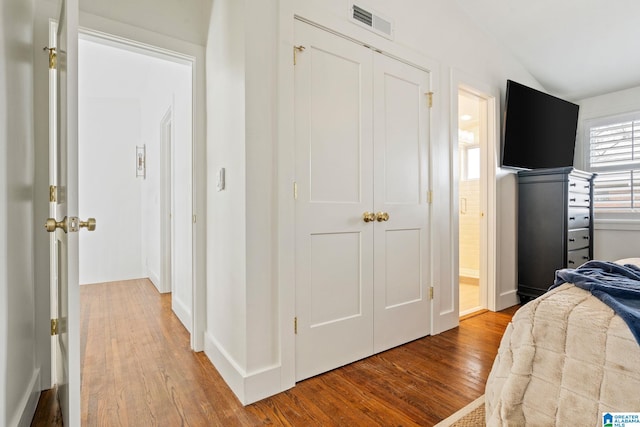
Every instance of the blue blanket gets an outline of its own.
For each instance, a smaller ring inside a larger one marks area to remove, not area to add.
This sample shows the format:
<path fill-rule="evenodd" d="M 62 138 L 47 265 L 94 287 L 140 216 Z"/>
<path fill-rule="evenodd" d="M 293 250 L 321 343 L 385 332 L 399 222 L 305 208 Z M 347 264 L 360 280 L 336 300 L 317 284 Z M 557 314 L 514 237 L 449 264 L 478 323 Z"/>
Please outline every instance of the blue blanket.
<path fill-rule="evenodd" d="M 640 345 L 640 268 L 634 265 L 628 264 L 623 266 L 615 263 L 600 261 L 589 261 L 576 269 L 564 269 L 556 271 L 555 283 L 548 289 L 552 289 L 564 283 L 572 283 L 581 288 L 589 291 L 611 308 L 626 322 L 635 338 Z"/>

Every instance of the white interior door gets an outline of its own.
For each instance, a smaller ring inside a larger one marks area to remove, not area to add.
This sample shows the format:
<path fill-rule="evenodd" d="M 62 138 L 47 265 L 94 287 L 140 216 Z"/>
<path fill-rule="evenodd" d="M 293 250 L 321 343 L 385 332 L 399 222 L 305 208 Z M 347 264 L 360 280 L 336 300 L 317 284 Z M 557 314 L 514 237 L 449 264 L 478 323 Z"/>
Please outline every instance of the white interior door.
<path fill-rule="evenodd" d="M 374 209 L 377 215 L 374 238 L 374 320 L 374 352 L 379 352 L 430 334 L 429 263 L 429 211 L 427 197 L 429 175 L 428 170 L 428 147 L 429 127 L 428 96 L 430 79 L 427 72 L 380 54 L 374 54 Z"/>
<path fill-rule="evenodd" d="M 77 111 L 78 91 L 77 54 L 78 0 L 60 0 L 60 11 L 57 35 L 57 100 L 55 112 L 56 140 L 54 146 L 50 151 L 50 162 L 54 167 L 55 182 L 50 183 L 57 188 L 55 202 L 55 218 L 47 220 L 47 228 L 52 234 L 54 251 L 51 268 L 53 279 L 57 284 L 57 313 L 53 313 L 58 320 L 58 334 L 56 335 L 55 372 L 62 414 L 65 426 L 80 426 L 80 361 L 78 251 L 78 229 L 89 224 L 80 222 L 77 217 L 78 205 L 78 143 L 77 138 L 78 132 Z"/>
<path fill-rule="evenodd" d="M 298 194 L 296 204 L 296 304 L 297 326 L 296 351 L 296 379 L 300 380 L 371 355 L 373 350 L 373 222 L 363 222 L 363 213 L 373 209 L 372 100 L 372 71 L 370 50 L 305 24 L 296 21 L 296 40 L 306 49 L 298 55 L 295 78 L 296 106 L 295 157 Z"/>
<path fill-rule="evenodd" d="M 428 185 L 428 130 L 427 93 L 429 89 L 428 73 L 377 53 L 372 50 L 307 24 L 296 21 L 295 31 L 297 47 L 295 77 L 295 161 L 297 188 L 296 213 L 296 379 L 300 380 L 343 365 L 428 334 L 430 330 L 430 304 L 427 290 L 429 274 L 427 189 Z"/>

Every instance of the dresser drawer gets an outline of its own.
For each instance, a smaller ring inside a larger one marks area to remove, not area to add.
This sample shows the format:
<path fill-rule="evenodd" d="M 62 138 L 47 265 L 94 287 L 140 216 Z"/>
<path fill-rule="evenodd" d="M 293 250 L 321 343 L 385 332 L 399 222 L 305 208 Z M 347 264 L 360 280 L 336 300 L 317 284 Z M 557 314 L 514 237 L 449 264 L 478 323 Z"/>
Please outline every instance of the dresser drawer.
<path fill-rule="evenodd" d="M 568 235 L 567 250 L 571 251 L 583 248 L 589 248 L 590 237 L 589 236 L 590 232 L 588 228 L 581 229 L 569 230 Z"/>
<path fill-rule="evenodd" d="M 588 207 L 590 206 L 591 198 L 589 193 L 582 193 L 574 192 L 570 191 L 568 196 L 568 206 L 581 206 Z"/>
<path fill-rule="evenodd" d="M 590 193 L 590 185 L 589 181 L 569 175 L 568 182 L 569 180 L 569 192 Z"/>
<path fill-rule="evenodd" d="M 587 248 L 576 250 L 568 251 L 567 255 L 567 268 L 576 268 L 589 260 L 589 249 Z"/>
<path fill-rule="evenodd" d="M 568 220 L 567 227 L 568 230 L 579 228 L 588 228 L 590 223 L 590 212 L 589 208 L 583 208 L 578 207 L 574 208 L 569 208 L 567 220 Z"/>

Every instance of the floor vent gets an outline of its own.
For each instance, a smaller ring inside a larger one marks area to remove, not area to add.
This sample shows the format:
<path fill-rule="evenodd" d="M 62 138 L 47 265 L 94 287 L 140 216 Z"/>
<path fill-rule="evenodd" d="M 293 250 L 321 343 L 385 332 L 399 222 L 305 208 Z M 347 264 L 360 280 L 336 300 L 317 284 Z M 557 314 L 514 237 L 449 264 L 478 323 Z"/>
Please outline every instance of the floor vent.
<path fill-rule="evenodd" d="M 352 22 L 356 23 L 374 32 L 387 38 L 393 38 L 393 27 L 392 22 L 376 13 L 354 4 L 352 4 L 352 9 L 351 18 Z"/>

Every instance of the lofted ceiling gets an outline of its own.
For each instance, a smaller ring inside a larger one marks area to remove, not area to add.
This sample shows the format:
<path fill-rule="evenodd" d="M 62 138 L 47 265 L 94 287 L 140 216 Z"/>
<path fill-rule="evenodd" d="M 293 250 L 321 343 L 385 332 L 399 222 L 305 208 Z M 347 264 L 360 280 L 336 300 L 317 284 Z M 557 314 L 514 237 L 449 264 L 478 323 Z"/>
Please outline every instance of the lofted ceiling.
<path fill-rule="evenodd" d="M 640 15 L 640 1 L 636 0 L 481 0 L 454 0 L 457 7 L 481 28 L 518 59 L 548 92 L 557 96 L 574 101 L 640 85 L 640 25 L 638 19 Z"/>

